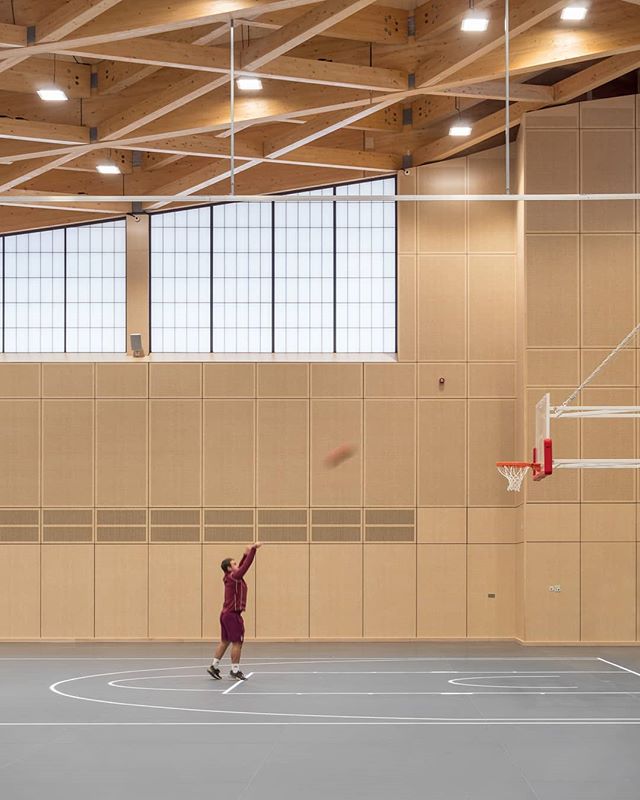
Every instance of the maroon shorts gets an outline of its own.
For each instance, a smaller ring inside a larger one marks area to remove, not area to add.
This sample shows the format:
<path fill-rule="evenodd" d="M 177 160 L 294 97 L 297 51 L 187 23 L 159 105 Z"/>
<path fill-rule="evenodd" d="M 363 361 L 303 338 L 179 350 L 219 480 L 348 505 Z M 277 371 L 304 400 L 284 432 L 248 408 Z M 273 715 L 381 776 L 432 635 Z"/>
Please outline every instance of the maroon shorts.
<path fill-rule="evenodd" d="M 221 632 L 221 640 L 234 643 L 242 643 L 244 639 L 244 621 L 240 612 L 229 611 L 227 612 L 222 612 L 220 616 Z"/>

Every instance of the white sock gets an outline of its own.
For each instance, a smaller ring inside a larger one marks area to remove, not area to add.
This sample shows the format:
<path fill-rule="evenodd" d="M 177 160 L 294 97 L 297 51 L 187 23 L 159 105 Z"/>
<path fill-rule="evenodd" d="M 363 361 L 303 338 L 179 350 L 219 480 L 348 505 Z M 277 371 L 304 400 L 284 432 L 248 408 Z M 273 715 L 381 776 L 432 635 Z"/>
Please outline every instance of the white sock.
<path fill-rule="evenodd" d="M 232 664 L 232 673 L 237 673 L 239 670 L 239 664 Z"/>
<path fill-rule="evenodd" d="M 217 668 L 220 662 L 220 659 L 214 657 L 212 662 L 212 666 Z"/>

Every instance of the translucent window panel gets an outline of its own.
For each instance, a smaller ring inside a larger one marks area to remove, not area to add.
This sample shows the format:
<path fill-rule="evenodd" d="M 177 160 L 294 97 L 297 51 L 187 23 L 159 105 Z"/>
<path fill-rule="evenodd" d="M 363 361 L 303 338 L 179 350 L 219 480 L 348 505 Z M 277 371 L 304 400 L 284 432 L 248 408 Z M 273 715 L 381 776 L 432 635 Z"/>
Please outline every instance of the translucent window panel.
<path fill-rule="evenodd" d="M 335 224 L 333 203 L 276 203 L 274 204 L 275 278 L 274 318 L 275 322 L 275 352 L 334 352 L 333 228 Z M 301 196 L 316 195 L 333 195 L 333 188 L 300 193 Z"/>
<path fill-rule="evenodd" d="M 64 352 L 65 296 L 65 233 L 63 229 L 21 234 L 4 237 L 4 352 Z"/>
<path fill-rule="evenodd" d="M 272 203 L 233 203 L 213 207 L 213 225 L 212 348 L 213 352 L 272 352 Z"/>
<path fill-rule="evenodd" d="M 210 245 L 211 207 L 152 215 L 151 222 L 151 349 L 157 352 L 211 352 L 211 312 L 210 303 L 211 281 L 211 254 Z"/>
<path fill-rule="evenodd" d="M 336 352 L 396 352 L 396 208 L 394 202 L 336 202 Z M 336 187 L 336 195 L 395 195 L 395 177 Z"/>
<path fill-rule="evenodd" d="M 67 260 L 67 320 L 66 352 L 126 352 L 126 224 L 124 220 L 116 221 L 68 228 L 66 234 Z"/>

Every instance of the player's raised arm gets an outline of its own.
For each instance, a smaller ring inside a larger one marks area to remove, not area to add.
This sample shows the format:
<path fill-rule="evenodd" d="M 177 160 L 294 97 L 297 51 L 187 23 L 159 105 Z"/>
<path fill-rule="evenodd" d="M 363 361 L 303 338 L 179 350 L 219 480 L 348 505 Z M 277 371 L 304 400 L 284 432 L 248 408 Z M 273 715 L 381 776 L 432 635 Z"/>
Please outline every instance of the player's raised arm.
<path fill-rule="evenodd" d="M 246 548 L 245 551 L 237 568 L 231 572 L 231 578 L 234 580 L 239 580 L 244 576 L 250 567 L 254 560 L 256 551 L 263 543 L 257 542 Z"/>

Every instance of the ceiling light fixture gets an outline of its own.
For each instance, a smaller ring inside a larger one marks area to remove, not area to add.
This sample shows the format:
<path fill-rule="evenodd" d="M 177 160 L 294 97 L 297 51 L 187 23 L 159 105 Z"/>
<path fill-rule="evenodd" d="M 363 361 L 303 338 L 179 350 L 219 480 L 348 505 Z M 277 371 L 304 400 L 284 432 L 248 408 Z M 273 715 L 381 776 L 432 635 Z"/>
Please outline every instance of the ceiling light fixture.
<path fill-rule="evenodd" d="M 120 174 L 121 172 L 120 168 L 117 165 L 104 163 L 105 164 L 99 164 L 95 167 L 100 174 L 111 175 Z"/>
<path fill-rule="evenodd" d="M 463 137 L 471 135 L 472 129 L 470 126 L 457 124 L 451 126 L 449 130 L 449 135 L 457 137 Z"/>
<path fill-rule="evenodd" d="M 38 89 L 37 92 L 38 96 L 44 101 L 49 102 L 59 102 L 69 100 L 66 94 L 63 90 L 53 87 Z"/>
<path fill-rule="evenodd" d="M 565 21 L 582 21 L 586 18 L 588 10 L 587 6 L 574 4 L 575 5 L 569 5 L 562 9 L 561 15 L 561 19 Z"/>
<path fill-rule="evenodd" d="M 246 77 L 242 77 L 237 79 L 236 84 L 237 88 L 242 91 L 259 91 L 263 88 L 261 80 L 257 78 Z"/>
<path fill-rule="evenodd" d="M 471 10 L 466 13 L 461 22 L 461 30 L 465 32 L 483 32 L 487 30 L 489 23 L 489 19 L 487 15 L 481 12 Z"/>

